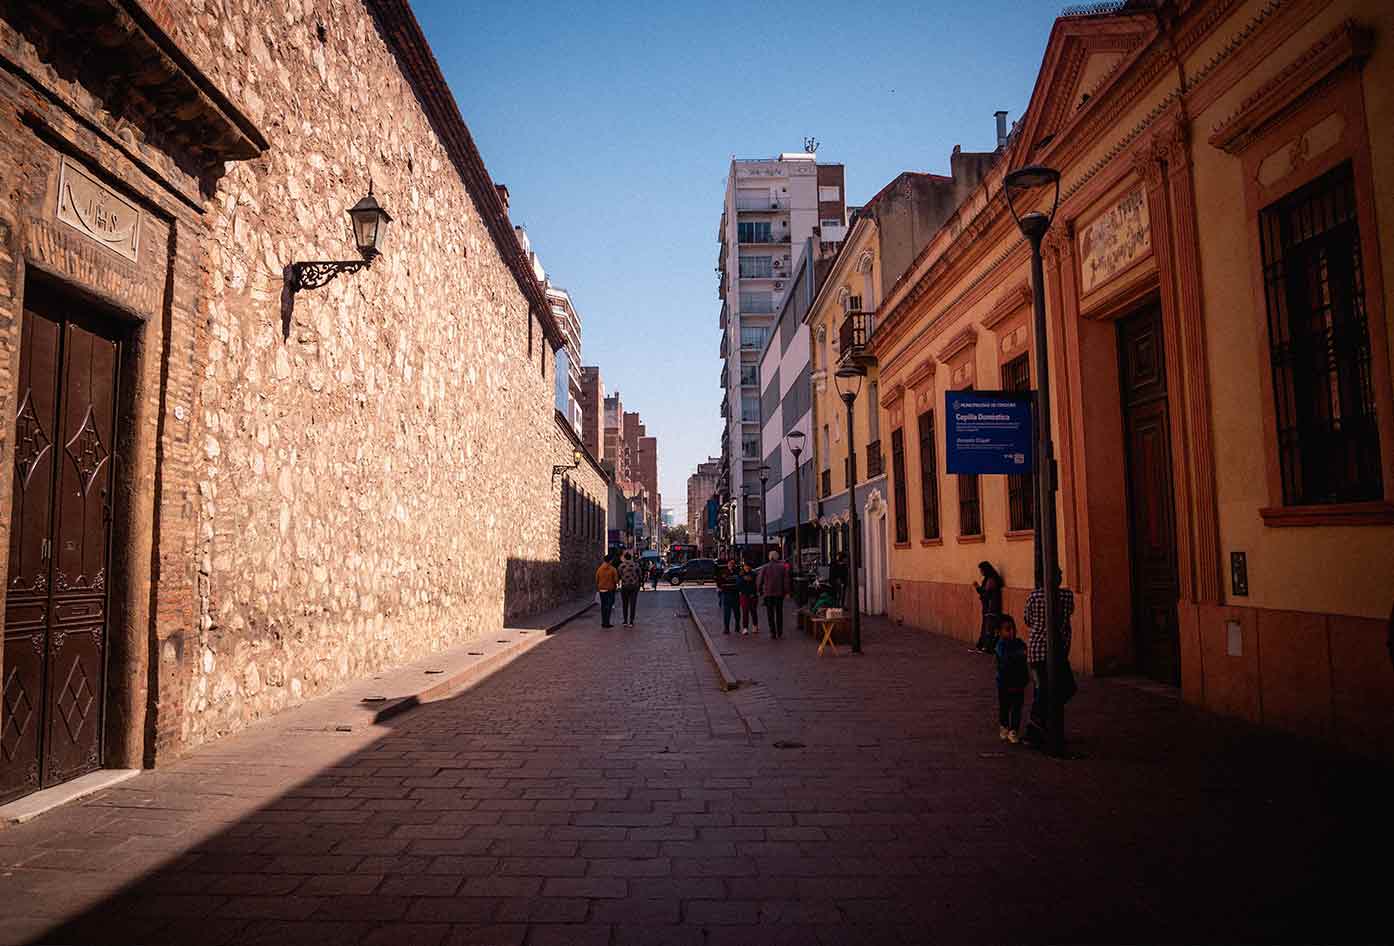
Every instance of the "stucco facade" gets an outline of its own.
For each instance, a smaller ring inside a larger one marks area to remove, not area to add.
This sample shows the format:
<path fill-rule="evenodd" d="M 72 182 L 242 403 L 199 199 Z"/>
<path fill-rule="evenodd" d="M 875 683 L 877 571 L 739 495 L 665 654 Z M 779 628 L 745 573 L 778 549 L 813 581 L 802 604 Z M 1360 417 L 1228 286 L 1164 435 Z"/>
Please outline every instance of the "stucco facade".
<path fill-rule="evenodd" d="M 1381 42 L 1394 26 L 1394 10 L 1370 1 L 1213 2 L 1167 4 L 1164 17 L 1125 13 L 1061 18 L 1055 25 L 1031 102 L 1001 162 L 920 257 L 893 299 L 873 347 L 882 367 L 883 427 L 913 435 L 923 412 L 942 408 L 947 389 L 1004 387 L 1024 368 L 1035 385 L 1030 311 L 1028 249 L 1012 221 L 1002 190 L 1003 172 L 1033 162 L 1062 171 L 1060 202 L 1045 253 L 1050 366 L 1060 483 L 1058 516 L 1065 581 L 1077 592 L 1073 662 L 1090 673 L 1141 672 L 1179 684 L 1187 701 L 1376 755 L 1394 753 L 1394 719 L 1384 709 L 1394 676 L 1383 644 L 1394 582 L 1394 405 L 1390 392 L 1389 296 L 1394 187 L 1388 128 L 1394 60 Z M 1343 241 L 1357 240 L 1332 258 L 1358 262 L 1358 272 L 1319 276 L 1346 294 L 1328 310 L 1361 313 L 1359 332 L 1327 320 L 1362 367 L 1360 391 L 1341 389 L 1339 416 L 1366 425 L 1341 488 L 1358 500 L 1294 501 L 1292 412 L 1310 411 L 1310 399 L 1294 408 L 1274 372 L 1290 370 L 1285 339 L 1274 336 L 1300 298 L 1285 295 L 1263 233 L 1293 200 L 1326 192 Z M 997 562 L 1008 583 L 1007 606 L 1018 614 L 1032 580 L 1032 544 L 1003 477 L 982 477 L 979 534 L 960 534 L 955 478 L 943 475 L 943 424 L 936 425 L 940 538 L 912 529 L 912 543 L 892 554 L 893 614 L 967 639 L 975 633 L 974 563 L 983 558 Z M 921 464 L 909 464 L 910 522 L 920 519 Z"/>
<path fill-rule="evenodd" d="M 562 477 L 577 444 L 552 411 L 557 331 L 536 278 L 522 265 L 511 224 L 408 8 L 395 0 L 317 6 L 155 1 L 88 5 L 57 24 L 19 4 L 0 28 L 0 344 L 3 520 L 12 577 L 4 646 L 7 718 L 5 794 L 70 776 L 41 758 L 60 718 L 86 740 L 80 768 L 154 764 L 351 679 L 499 628 L 507 618 L 559 602 L 601 551 L 606 485 L 593 459 Z M 55 434 L 24 411 L 33 380 L 31 328 L 84 326 L 117 352 L 109 403 L 115 426 L 49 451 Z M 32 522 L 51 473 L 71 462 L 101 494 L 110 557 L 96 570 L 47 578 L 48 547 L 69 541 Z M 324 286 L 291 291 L 292 262 L 355 258 L 344 211 L 371 187 L 393 217 L 382 256 Z M 48 580 L 82 592 L 82 622 L 59 606 L 50 622 L 39 599 Z M 79 681 L 77 704 L 30 673 L 34 663 Z M 40 746 L 34 770 L 11 762 L 14 732 Z M 112 41 L 100 63 L 73 58 L 99 30 Z M 89 671 L 70 660 L 76 640 L 106 656 Z M 576 532 L 562 499 L 571 497 L 598 525 Z"/>

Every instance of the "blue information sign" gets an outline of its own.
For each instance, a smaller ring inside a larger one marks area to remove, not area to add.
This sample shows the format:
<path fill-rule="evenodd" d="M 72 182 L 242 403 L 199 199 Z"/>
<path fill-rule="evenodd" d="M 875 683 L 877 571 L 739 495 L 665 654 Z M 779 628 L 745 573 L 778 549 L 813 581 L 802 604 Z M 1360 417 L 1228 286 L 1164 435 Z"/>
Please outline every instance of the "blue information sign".
<path fill-rule="evenodd" d="M 1032 408 L 1033 396 L 1027 392 L 975 391 L 947 391 L 945 415 L 946 472 L 950 474 L 1014 474 L 1027 473 L 1033 470 L 1034 437 Z"/>

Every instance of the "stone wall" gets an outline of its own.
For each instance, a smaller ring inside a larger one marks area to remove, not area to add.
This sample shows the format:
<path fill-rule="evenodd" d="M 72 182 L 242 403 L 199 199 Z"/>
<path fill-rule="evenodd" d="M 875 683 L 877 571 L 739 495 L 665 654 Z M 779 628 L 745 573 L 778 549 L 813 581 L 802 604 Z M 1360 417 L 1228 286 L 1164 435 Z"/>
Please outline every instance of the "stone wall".
<path fill-rule="evenodd" d="M 552 405 L 553 359 L 474 203 L 370 13 L 359 3 L 170 1 L 164 4 L 180 47 L 255 121 L 272 145 L 258 160 L 229 165 L 209 204 L 210 238 L 202 309 L 209 337 L 194 412 L 194 442 L 201 453 L 195 503 L 198 606 L 161 673 L 161 744 L 182 751 L 351 679 L 500 628 L 518 561 L 559 566 L 558 484 L 549 480 L 552 465 L 569 459 L 556 434 Z M 371 268 L 291 297 L 283 281 L 291 261 L 354 257 L 345 211 L 370 185 L 393 216 L 384 254 Z M 563 586 L 525 582 L 528 590 L 507 603 L 513 613 L 558 603 Z"/>

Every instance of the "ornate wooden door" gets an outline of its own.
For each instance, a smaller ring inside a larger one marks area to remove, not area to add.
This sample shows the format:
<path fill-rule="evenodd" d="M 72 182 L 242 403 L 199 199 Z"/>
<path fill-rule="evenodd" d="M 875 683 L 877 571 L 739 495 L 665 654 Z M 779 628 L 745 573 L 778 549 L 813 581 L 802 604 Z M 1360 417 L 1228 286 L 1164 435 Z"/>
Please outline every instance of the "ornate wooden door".
<path fill-rule="evenodd" d="M 1152 307 L 1119 321 L 1120 387 L 1122 394 L 1128 486 L 1129 534 L 1133 631 L 1139 671 L 1154 679 L 1177 686 L 1180 681 L 1179 639 L 1177 609 L 1178 592 L 1173 485 L 1165 359 L 1160 309 Z"/>
<path fill-rule="evenodd" d="M 74 310 L 76 304 L 33 285 L 27 292 L 21 343 L 3 669 L 4 720 L 0 720 L 0 802 L 76 777 L 100 766 L 104 700 L 112 478 L 120 341 Z"/>

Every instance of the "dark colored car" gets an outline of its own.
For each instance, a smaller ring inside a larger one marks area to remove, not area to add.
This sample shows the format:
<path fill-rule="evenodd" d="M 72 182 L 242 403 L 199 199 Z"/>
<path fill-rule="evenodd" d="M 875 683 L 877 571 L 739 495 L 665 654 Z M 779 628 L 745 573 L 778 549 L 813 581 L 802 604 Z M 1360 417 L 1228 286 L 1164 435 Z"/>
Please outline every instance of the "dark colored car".
<path fill-rule="evenodd" d="M 665 576 L 671 585 L 677 586 L 685 582 L 709 581 L 714 579 L 716 570 L 716 562 L 712 559 L 694 559 L 675 565 L 668 569 Z"/>

